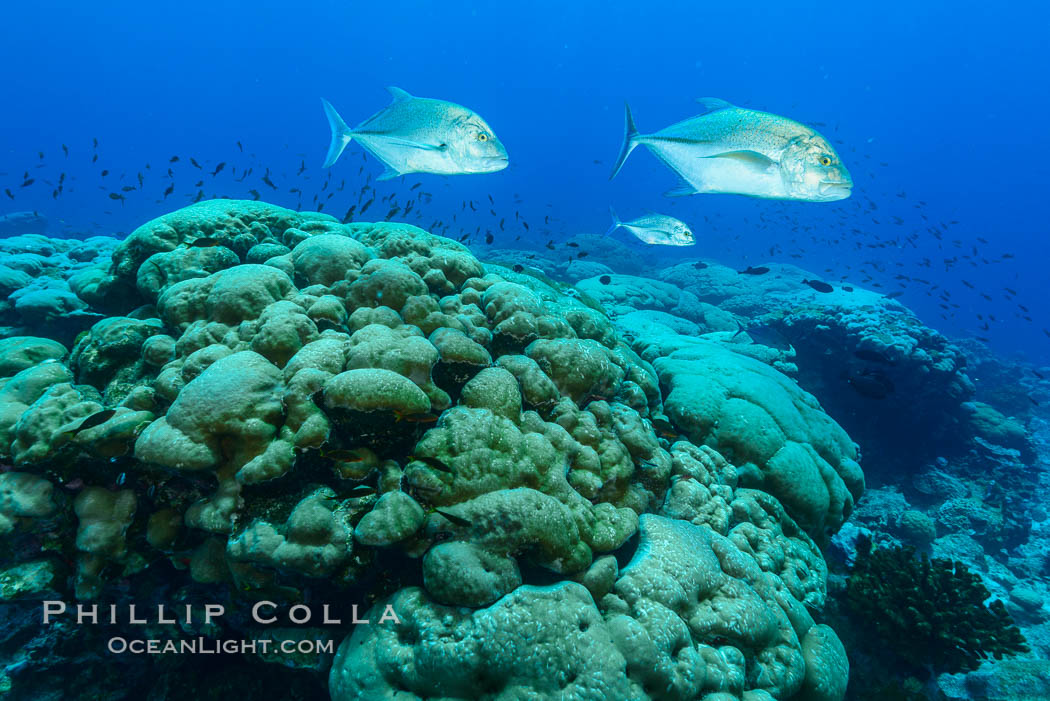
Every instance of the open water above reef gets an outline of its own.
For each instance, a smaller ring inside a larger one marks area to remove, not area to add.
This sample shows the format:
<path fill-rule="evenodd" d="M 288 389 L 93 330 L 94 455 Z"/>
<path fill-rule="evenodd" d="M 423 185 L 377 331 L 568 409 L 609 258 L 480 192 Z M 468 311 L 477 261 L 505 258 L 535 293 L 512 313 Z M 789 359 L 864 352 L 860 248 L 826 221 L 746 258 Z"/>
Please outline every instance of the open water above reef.
<path fill-rule="evenodd" d="M 745 6 L 671 3 L 385 4 L 194 2 L 168 7 L 123 2 L 10 7 L 0 34 L 6 104 L 0 123 L 0 697 L 14 699 L 332 698 L 817 700 L 1050 698 L 1050 525 L 1050 361 L 1041 188 L 1050 142 L 1041 124 L 1045 5 L 752 3 Z M 199 645 L 194 653 L 136 654 L 147 643 Z M 99 624 L 76 621 L 76 606 L 100 606 Z"/>

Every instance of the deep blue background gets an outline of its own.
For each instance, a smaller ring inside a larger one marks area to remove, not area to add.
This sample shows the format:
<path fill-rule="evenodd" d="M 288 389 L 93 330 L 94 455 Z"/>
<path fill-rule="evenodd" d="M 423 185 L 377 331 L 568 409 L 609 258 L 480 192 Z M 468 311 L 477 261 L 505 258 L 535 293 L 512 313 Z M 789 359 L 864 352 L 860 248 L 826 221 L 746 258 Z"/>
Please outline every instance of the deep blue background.
<path fill-rule="evenodd" d="M 386 84 L 468 105 L 484 116 L 509 149 L 512 167 L 498 174 L 467 177 L 413 176 L 385 185 L 380 192 L 405 191 L 417 180 L 436 197 L 421 210 L 427 222 L 459 212 L 462 199 L 493 194 L 500 218 L 517 210 L 534 225 L 525 239 L 547 240 L 537 223 L 551 214 L 550 237 L 606 229 L 610 203 L 626 218 L 652 207 L 692 222 L 700 243 L 687 253 L 740 265 L 776 258 L 861 283 L 863 261 L 885 268 L 874 280 L 895 291 L 897 273 L 929 279 L 939 289 L 907 282 L 902 299 L 933 326 L 955 335 L 987 335 L 997 350 L 1050 358 L 1047 310 L 1045 192 L 1050 161 L 1047 78 L 1050 13 L 1046 3 L 1010 2 L 1007 11 L 985 2 L 794 3 L 470 2 L 189 2 L 5 3 L 0 20 L 0 190 L 11 186 L 15 202 L 0 193 L 0 212 L 37 208 L 53 220 L 53 231 L 120 232 L 190 201 L 199 175 L 185 160 L 271 168 L 280 194 L 259 185 L 255 174 L 240 186 L 225 174 L 204 186 L 207 194 L 243 196 L 253 187 L 274 203 L 295 206 L 289 187 L 316 192 L 326 174 L 319 167 L 330 137 L 317 97 L 328 97 L 352 125 L 387 104 Z M 699 196 L 671 201 L 660 194 L 675 184 L 673 174 L 640 148 L 612 184 L 606 178 L 622 137 L 622 101 L 630 100 L 641 131 L 654 130 L 698 112 L 693 98 L 708 95 L 815 123 L 834 141 L 857 184 L 853 198 L 839 203 L 776 203 L 731 196 Z M 353 145 L 332 172 L 357 192 L 362 152 Z M 107 199 L 108 191 L 133 181 L 148 161 L 145 192 L 130 192 L 125 206 Z M 172 198 L 158 205 L 168 157 L 180 154 Z M 56 201 L 50 193 L 60 171 L 70 173 L 65 193 Z M 868 246 L 915 234 L 915 246 Z M 979 254 L 945 271 L 942 259 L 974 252 Z M 946 289 L 957 308 L 945 319 L 939 296 Z M 979 331 L 977 314 L 996 317 L 990 332 Z M 100 139 L 99 163 L 90 165 L 92 137 Z M 1033 323 L 1020 319 L 1017 302 L 1029 308 Z M 326 209 L 341 216 L 350 196 Z M 19 188 L 26 170 L 39 182 Z M 370 158 L 365 172 L 379 173 L 382 166 Z M 939 242 L 927 228 L 945 231 Z M 1003 287 L 1018 291 L 1012 302 Z"/>

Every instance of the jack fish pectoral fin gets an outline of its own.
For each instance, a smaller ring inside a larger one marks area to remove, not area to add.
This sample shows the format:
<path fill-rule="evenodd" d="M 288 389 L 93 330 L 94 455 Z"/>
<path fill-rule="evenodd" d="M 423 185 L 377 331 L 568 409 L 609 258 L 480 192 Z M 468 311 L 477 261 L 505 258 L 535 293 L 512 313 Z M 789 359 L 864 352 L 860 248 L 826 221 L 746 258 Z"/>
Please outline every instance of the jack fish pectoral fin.
<path fill-rule="evenodd" d="M 354 131 L 355 136 L 365 136 L 404 148 L 411 148 L 429 151 L 442 152 L 446 151 L 448 147 L 447 143 L 435 144 L 430 144 L 400 137 L 392 135 L 388 133 L 378 132 Z"/>
<path fill-rule="evenodd" d="M 448 147 L 447 143 L 435 144 L 429 144 L 407 140 L 396 139 L 392 139 L 391 142 L 410 148 L 414 148 L 429 151 L 442 152 L 447 151 Z"/>
<path fill-rule="evenodd" d="M 757 171 L 764 171 L 777 162 L 758 152 L 750 150 L 738 150 L 705 156 L 700 156 L 700 158 L 711 159 L 720 158 L 733 160 L 743 164 Z"/>

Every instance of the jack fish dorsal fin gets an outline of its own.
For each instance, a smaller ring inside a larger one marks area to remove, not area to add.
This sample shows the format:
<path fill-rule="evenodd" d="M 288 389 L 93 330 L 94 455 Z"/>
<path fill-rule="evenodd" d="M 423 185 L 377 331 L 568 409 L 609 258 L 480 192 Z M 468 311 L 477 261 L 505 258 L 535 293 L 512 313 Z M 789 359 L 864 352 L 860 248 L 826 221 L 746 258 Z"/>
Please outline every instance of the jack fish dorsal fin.
<path fill-rule="evenodd" d="M 703 114 L 707 114 L 724 109 L 729 109 L 735 107 L 730 103 L 720 98 L 708 97 L 701 97 L 696 99 L 696 102 L 704 108 Z"/>
<path fill-rule="evenodd" d="M 404 90 L 394 86 L 388 86 L 386 89 L 390 94 L 392 98 L 392 103 L 396 103 L 402 101 L 412 99 L 412 95 Z"/>

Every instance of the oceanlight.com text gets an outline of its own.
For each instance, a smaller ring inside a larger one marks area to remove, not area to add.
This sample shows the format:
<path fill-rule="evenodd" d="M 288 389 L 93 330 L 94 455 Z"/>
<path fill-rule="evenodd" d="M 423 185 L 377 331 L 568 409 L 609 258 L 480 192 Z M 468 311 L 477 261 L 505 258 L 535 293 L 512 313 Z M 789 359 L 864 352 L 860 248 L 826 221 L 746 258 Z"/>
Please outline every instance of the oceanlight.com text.
<path fill-rule="evenodd" d="M 110 653 L 117 654 L 149 655 L 160 654 L 242 654 L 246 653 L 269 654 L 334 654 L 334 640 L 319 639 L 285 640 L 259 639 L 244 640 L 240 639 L 212 639 L 201 637 L 185 639 L 129 639 L 117 636 L 109 639 L 107 649 Z"/>

